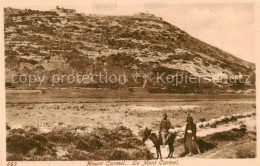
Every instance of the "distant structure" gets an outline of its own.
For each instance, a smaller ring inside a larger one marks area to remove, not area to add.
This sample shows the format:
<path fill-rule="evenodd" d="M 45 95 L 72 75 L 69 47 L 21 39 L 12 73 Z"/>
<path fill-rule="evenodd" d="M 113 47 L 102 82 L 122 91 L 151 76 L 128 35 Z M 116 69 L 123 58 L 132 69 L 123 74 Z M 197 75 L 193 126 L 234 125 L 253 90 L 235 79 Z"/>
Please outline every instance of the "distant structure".
<path fill-rule="evenodd" d="M 76 14 L 76 10 L 72 9 L 66 9 L 62 7 L 60 8 L 58 5 L 54 11 L 58 14 L 60 15 L 58 16 L 75 16 Z"/>
<path fill-rule="evenodd" d="M 159 20 L 163 20 L 162 19 L 161 17 L 158 17 L 153 14 L 146 12 L 147 13 L 139 12 L 135 14 L 134 13 L 134 17 L 147 18 L 155 19 Z"/>

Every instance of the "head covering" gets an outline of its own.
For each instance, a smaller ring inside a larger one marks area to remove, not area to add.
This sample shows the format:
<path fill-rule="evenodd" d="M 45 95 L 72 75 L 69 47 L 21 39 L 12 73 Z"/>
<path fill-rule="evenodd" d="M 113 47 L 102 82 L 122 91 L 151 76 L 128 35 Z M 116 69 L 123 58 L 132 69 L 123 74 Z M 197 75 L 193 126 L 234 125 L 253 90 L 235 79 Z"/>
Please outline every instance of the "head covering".
<path fill-rule="evenodd" d="M 193 123 L 193 119 L 190 115 L 189 113 L 186 120 L 188 123 L 190 118 Z"/>
<path fill-rule="evenodd" d="M 167 114 L 165 113 L 162 115 L 167 117 Z"/>

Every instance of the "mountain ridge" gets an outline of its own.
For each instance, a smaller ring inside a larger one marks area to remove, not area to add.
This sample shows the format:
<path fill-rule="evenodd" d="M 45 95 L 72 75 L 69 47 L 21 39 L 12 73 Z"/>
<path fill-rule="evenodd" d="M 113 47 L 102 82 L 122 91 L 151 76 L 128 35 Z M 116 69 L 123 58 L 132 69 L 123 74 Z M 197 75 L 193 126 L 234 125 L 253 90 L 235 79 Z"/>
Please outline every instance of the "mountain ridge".
<path fill-rule="evenodd" d="M 179 88 L 186 92 L 192 92 L 197 89 L 225 89 L 225 91 L 233 87 L 230 83 L 225 84 L 213 83 L 206 86 L 212 88 L 205 88 L 205 84 L 195 85 L 187 84 L 182 87 L 172 88 L 172 84 L 162 85 L 154 84 L 153 80 L 155 79 L 156 75 L 155 71 L 163 71 L 169 74 L 184 73 L 195 76 L 197 78 L 203 75 L 225 76 L 246 75 L 250 75 L 250 85 L 235 85 L 235 89 L 246 89 L 255 88 L 255 64 L 241 59 L 216 47 L 210 45 L 191 36 L 187 33 L 179 28 L 153 15 L 149 15 L 117 16 L 107 16 L 87 15 L 74 12 L 69 14 L 55 11 L 48 11 L 24 10 L 9 8 L 5 8 L 4 14 L 6 77 L 6 82 L 10 84 L 12 75 L 24 73 L 28 74 L 33 73 L 38 73 L 49 75 L 57 73 L 102 73 L 125 74 L 129 76 L 128 84 L 122 85 L 116 85 L 86 84 L 82 86 L 99 87 L 130 87 L 134 86 L 141 87 L 147 82 L 146 86 L 150 89 L 166 89 L 170 92 L 174 92 Z M 136 71 L 140 73 L 151 73 L 151 79 L 140 78 L 136 79 L 129 77 Z M 65 84 L 60 86 L 81 86 L 83 85 Z M 47 82 L 44 86 L 51 86 Z M 17 83 L 15 86 L 21 86 Z"/>

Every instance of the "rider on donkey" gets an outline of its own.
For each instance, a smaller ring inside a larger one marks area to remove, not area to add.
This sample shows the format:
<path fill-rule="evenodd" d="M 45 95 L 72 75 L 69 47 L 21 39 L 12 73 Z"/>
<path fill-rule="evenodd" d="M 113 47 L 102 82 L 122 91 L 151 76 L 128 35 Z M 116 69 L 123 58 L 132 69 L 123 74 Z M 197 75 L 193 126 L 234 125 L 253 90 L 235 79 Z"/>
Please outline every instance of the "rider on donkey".
<path fill-rule="evenodd" d="M 160 135 L 162 139 L 163 147 L 165 146 L 168 134 L 169 134 L 169 131 L 168 130 L 170 129 L 171 125 L 170 121 L 167 119 L 167 115 L 168 114 L 164 113 L 163 118 L 160 124 L 160 126 L 159 135 Z"/>

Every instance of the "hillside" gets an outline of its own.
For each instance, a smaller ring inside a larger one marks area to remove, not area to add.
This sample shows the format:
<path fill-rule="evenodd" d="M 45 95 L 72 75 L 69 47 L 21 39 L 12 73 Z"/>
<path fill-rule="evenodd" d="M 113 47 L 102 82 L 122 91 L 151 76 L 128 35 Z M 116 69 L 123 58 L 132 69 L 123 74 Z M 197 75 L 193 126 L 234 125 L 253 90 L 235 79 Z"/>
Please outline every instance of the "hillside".
<path fill-rule="evenodd" d="M 147 88 L 150 92 L 205 93 L 218 91 L 255 89 L 255 65 L 240 59 L 220 49 L 205 43 L 191 36 L 177 27 L 154 16 L 149 17 L 135 16 L 109 16 L 87 15 L 77 13 L 70 15 L 63 15 L 54 11 L 44 11 L 24 10 L 9 8 L 5 8 L 4 14 L 5 48 L 6 76 L 6 83 L 8 87 L 28 88 L 28 85 L 16 84 L 12 83 L 11 79 L 13 75 L 18 74 L 28 75 L 33 74 L 45 75 L 49 77 L 54 74 L 93 74 L 104 73 L 120 75 L 124 73 L 127 77 L 127 84 L 111 83 L 95 83 L 73 84 L 66 82 L 62 84 L 56 84 L 55 87 L 66 87 L 70 86 L 112 88 L 143 87 Z M 202 83 L 187 83 L 175 86 L 171 83 L 156 82 L 157 72 L 161 73 L 165 72 L 164 78 L 169 74 L 193 75 L 197 79 L 201 76 L 206 76 L 211 75 L 212 77 L 204 77 Z M 218 80 L 220 76 L 234 76 L 239 75 L 242 79 L 246 80 L 246 75 L 251 75 L 247 84 L 224 82 L 226 83 L 204 83 L 207 79 L 212 81 Z M 52 83 L 48 80 L 42 84 L 42 87 L 51 87 Z M 141 73 L 139 77 L 132 77 L 135 72 Z M 149 79 L 142 75 L 149 72 Z M 39 84 L 35 84 L 30 87 L 35 87 Z"/>

